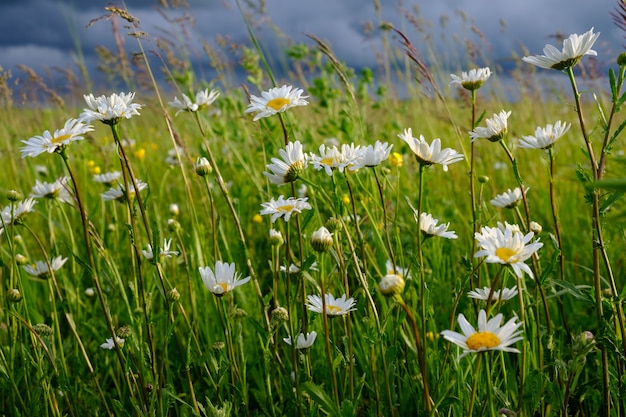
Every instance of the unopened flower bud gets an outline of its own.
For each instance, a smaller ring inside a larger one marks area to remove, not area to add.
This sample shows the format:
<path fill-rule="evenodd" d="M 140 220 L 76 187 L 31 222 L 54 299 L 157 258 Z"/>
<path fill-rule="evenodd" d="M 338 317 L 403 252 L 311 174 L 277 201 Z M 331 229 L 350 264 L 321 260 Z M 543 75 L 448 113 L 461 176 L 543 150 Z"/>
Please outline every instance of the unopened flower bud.
<path fill-rule="evenodd" d="M 312 233 L 311 238 L 311 244 L 314 250 L 318 252 L 324 252 L 328 250 L 333 244 L 333 239 L 332 235 L 327 228 L 322 226 L 317 230 Z"/>
<path fill-rule="evenodd" d="M 532 221 L 530 223 L 530 230 L 536 234 L 540 234 L 542 231 L 543 230 L 541 225 L 539 223 Z"/>
<path fill-rule="evenodd" d="M 617 59 L 617 64 L 620 66 L 626 66 L 626 52 L 621 52 L 623 53 L 620 53 Z"/>
<path fill-rule="evenodd" d="M 335 233 L 340 230 L 341 230 L 341 221 L 335 217 L 330 217 L 326 222 L 325 226 L 331 233 Z"/>
<path fill-rule="evenodd" d="M 84 294 L 88 297 L 93 297 L 95 294 L 95 289 L 92 287 L 85 289 Z"/>
<path fill-rule="evenodd" d="M 17 303 L 21 301 L 23 297 L 21 293 L 18 289 L 14 288 L 12 288 L 7 291 L 7 298 L 10 302 Z"/>
<path fill-rule="evenodd" d="M 269 233 L 269 240 L 271 245 L 274 246 L 280 246 L 284 243 L 284 239 L 281 232 L 274 229 L 271 229 Z"/>
<path fill-rule="evenodd" d="M 33 325 L 33 330 L 39 335 L 43 337 L 50 336 L 53 334 L 53 329 L 49 326 L 45 324 L 41 323 L 34 326 Z"/>
<path fill-rule="evenodd" d="M 270 314 L 271 318 L 271 324 L 272 328 L 274 328 L 278 326 L 287 321 L 288 321 L 289 317 L 288 311 L 283 307 L 279 306 L 272 310 Z"/>
<path fill-rule="evenodd" d="M 128 326 L 126 325 L 117 329 L 116 332 L 117 337 L 124 339 L 126 339 L 130 337 L 132 333 L 132 329 Z"/>
<path fill-rule="evenodd" d="M 15 257 L 16 264 L 19 266 L 22 266 L 28 264 L 28 258 L 25 256 L 21 254 L 17 254 Z"/>
<path fill-rule="evenodd" d="M 18 191 L 14 190 L 10 190 L 9 192 L 8 190 L 7 196 L 8 200 L 14 202 L 21 200 L 23 198 L 22 194 Z"/>
<path fill-rule="evenodd" d="M 480 175 L 482 176 L 478 176 L 477 178 L 480 183 L 484 183 L 483 184 L 488 182 L 490 178 L 489 177 L 485 175 Z"/>
<path fill-rule="evenodd" d="M 180 294 L 176 288 L 174 288 L 167 292 L 167 297 L 170 302 L 175 302 L 179 301 L 180 297 Z"/>
<path fill-rule="evenodd" d="M 178 204 L 173 203 L 169 205 L 169 211 L 173 216 L 177 216 L 180 212 Z"/>
<path fill-rule="evenodd" d="M 212 168 L 207 158 L 203 157 L 198 157 L 195 166 L 196 174 L 200 176 L 205 176 L 210 173 L 212 172 Z"/>
<path fill-rule="evenodd" d="M 212 349 L 216 351 L 224 350 L 225 344 L 226 343 L 219 341 L 212 344 Z"/>
<path fill-rule="evenodd" d="M 386 274 L 381 280 L 378 286 L 381 293 L 385 296 L 391 297 L 402 293 L 404 289 L 405 285 L 405 280 L 401 275 L 395 274 Z"/>
<path fill-rule="evenodd" d="M 176 233 L 180 231 L 181 227 L 180 223 L 177 221 L 173 219 L 168 219 L 167 226 L 169 231 Z"/>

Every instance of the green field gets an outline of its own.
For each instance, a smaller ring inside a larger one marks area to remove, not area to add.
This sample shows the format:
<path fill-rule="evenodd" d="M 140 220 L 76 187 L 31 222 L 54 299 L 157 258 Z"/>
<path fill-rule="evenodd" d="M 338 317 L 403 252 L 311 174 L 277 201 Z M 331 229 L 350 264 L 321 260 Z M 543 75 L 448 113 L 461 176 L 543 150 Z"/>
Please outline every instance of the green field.
<path fill-rule="evenodd" d="M 10 73 L 2 69 L 2 216 L 0 244 L 0 414 L 8 416 L 163 415 L 251 416 L 498 416 L 626 416 L 624 313 L 624 149 L 624 53 L 601 77 L 584 77 L 593 33 L 572 35 L 573 57 L 565 51 L 549 70 L 518 59 L 510 75 L 464 74 L 457 83 L 441 68 L 425 64 L 402 32 L 386 26 L 388 52 L 403 63 L 381 72 L 347 67 L 321 39 L 287 49 L 281 58 L 292 78 L 277 79 L 252 28 L 249 47 L 242 47 L 240 69 L 246 73 L 245 88 L 223 82 L 231 69 L 222 66 L 215 80 L 198 79 L 190 67 L 170 56 L 159 69 L 138 65 L 121 90 L 56 92 L 36 78 L 17 88 Z M 563 88 L 548 85 L 541 75 L 560 75 Z M 464 72 L 481 67 L 468 57 Z M 550 145 L 529 149 L 541 136 Z M 158 72 L 168 74 L 162 85 L 153 76 Z M 140 48 L 151 34 L 136 37 Z"/>

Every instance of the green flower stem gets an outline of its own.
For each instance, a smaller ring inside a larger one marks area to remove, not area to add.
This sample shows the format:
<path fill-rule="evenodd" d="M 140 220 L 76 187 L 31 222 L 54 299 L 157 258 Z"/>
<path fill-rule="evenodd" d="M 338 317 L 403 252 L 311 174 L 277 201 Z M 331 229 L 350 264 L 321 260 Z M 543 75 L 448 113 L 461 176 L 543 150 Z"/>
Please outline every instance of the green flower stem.
<path fill-rule="evenodd" d="M 375 166 L 373 169 L 375 179 L 378 187 L 379 195 L 383 212 L 383 227 L 385 235 L 387 245 L 393 267 L 395 269 L 397 264 L 390 238 L 390 234 L 388 224 L 388 216 L 384 196 L 382 184 L 377 174 L 377 169 Z"/>
<path fill-rule="evenodd" d="M 470 190 L 472 219 L 472 247 L 471 251 L 472 255 L 476 252 L 476 239 L 473 239 L 474 234 L 478 232 L 480 226 L 478 216 L 476 191 L 475 186 L 476 175 L 475 174 L 475 145 L 474 141 L 471 141 L 470 146 L 470 169 L 469 173 L 470 181 Z M 472 129 L 475 128 L 476 118 L 476 89 L 471 89 L 471 123 Z M 474 282 L 474 277 L 470 277 L 471 286 L 475 288 L 480 287 L 480 268 L 477 272 L 476 282 Z M 475 266 L 476 259 L 472 257 L 472 265 Z"/>
<path fill-rule="evenodd" d="M 507 155 L 512 165 L 514 174 L 515 177 L 521 192 L 525 213 L 525 221 L 522 225 L 525 232 L 528 232 L 530 225 L 530 212 L 528 203 L 526 195 L 526 191 L 523 180 L 520 175 L 517 160 L 509 149 L 504 140 L 500 140 L 499 142 L 501 146 Z"/>
<path fill-rule="evenodd" d="M 320 258 L 320 283 L 322 306 L 323 329 L 327 360 L 331 378 L 333 397 L 338 408 L 340 408 L 340 401 L 337 380 L 333 363 L 333 357 L 330 342 L 330 337 L 327 311 L 326 306 L 326 292 L 324 275 L 325 271 L 323 267 L 323 254 Z M 295 339 L 292 338 L 292 344 L 295 345 Z"/>
<path fill-rule="evenodd" d="M 214 264 L 217 260 L 221 260 L 219 250 L 217 239 L 217 219 L 214 201 L 208 177 L 204 175 L 204 181 L 207 192 L 209 199 L 210 210 L 211 226 L 211 235 L 213 250 L 213 262 Z"/>
<path fill-rule="evenodd" d="M 525 382 L 526 370 L 526 342 L 524 339 L 522 342 L 520 353 L 519 380 L 518 393 L 518 402 L 519 400 L 518 408 L 521 409 L 521 403 L 523 399 L 523 387 Z M 523 330 L 523 334 L 527 334 L 527 327 L 526 319 L 523 286 L 521 278 L 516 276 L 518 292 L 519 308 L 519 316 L 522 323 Z"/>

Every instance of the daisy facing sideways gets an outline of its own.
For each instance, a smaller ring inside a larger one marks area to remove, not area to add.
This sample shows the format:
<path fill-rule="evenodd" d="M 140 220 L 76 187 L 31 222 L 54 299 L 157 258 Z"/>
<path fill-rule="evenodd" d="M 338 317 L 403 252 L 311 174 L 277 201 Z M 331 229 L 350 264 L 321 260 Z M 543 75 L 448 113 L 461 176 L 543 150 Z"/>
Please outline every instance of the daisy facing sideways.
<path fill-rule="evenodd" d="M 278 113 L 283 112 L 292 107 L 299 106 L 304 106 L 309 103 L 305 100 L 309 96 L 304 96 L 302 89 L 293 88 L 292 86 L 283 85 L 282 87 L 276 87 L 262 93 L 261 97 L 251 95 L 250 99 L 250 103 L 245 111 L 246 113 L 257 112 L 253 120 L 256 121 L 262 118 L 271 116 Z"/>
<path fill-rule="evenodd" d="M 523 322 L 516 322 L 516 318 L 512 318 L 502 327 L 503 314 L 499 314 L 488 321 L 484 310 L 480 310 L 478 317 L 478 330 L 475 329 L 467 320 L 463 314 L 459 314 L 458 321 L 462 334 L 449 330 L 442 331 L 441 334 L 445 339 L 461 347 L 464 351 L 459 357 L 459 359 L 472 352 L 479 352 L 491 350 L 497 350 L 515 353 L 519 353 L 519 350 L 510 346 L 516 342 L 523 339 L 520 335 L 522 330 L 518 330 Z"/>

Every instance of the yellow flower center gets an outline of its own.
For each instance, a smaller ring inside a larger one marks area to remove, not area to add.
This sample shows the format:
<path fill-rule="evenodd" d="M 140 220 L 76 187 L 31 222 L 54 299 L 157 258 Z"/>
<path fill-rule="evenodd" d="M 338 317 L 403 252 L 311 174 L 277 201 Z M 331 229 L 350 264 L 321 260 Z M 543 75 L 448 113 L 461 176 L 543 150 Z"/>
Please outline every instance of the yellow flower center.
<path fill-rule="evenodd" d="M 476 332 L 466 339 L 466 344 L 470 350 L 478 350 L 482 348 L 486 349 L 490 349 L 496 347 L 500 344 L 500 340 L 497 335 L 491 332 L 486 331 L 482 332 Z"/>
<path fill-rule="evenodd" d="M 279 212 L 284 212 L 282 213 L 290 212 L 294 209 L 294 205 L 287 204 L 289 205 L 285 205 L 277 207 L 276 210 Z"/>
<path fill-rule="evenodd" d="M 217 283 L 214 287 L 214 293 L 218 295 L 221 295 L 226 293 L 227 291 L 228 293 L 228 284 L 226 283 Z M 221 290 L 219 289 L 218 288 L 218 287 L 222 289 Z"/>
<path fill-rule="evenodd" d="M 267 107 L 269 107 L 275 110 L 276 111 L 278 111 L 290 103 L 290 100 L 286 98 L 280 97 L 279 98 L 275 98 L 271 100 L 267 103 Z"/>
<path fill-rule="evenodd" d="M 326 306 L 327 314 L 331 314 L 335 315 L 340 313 L 341 312 L 341 308 L 337 306 L 327 304 Z"/>
<path fill-rule="evenodd" d="M 56 144 L 61 143 L 66 140 L 72 137 L 72 135 L 70 134 L 65 134 L 53 138 L 51 141 L 51 143 Z"/>
<path fill-rule="evenodd" d="M 501 259 L 505 262 L 509 262 L 510 259 L 518 253 L 514 250 L 509 248 L 503 247 L 504 248 L 500 248 L 496 249 L 495 254 Z"/>
<path fill-rule="evenodd" d="M 324 158 L 319 161 L 321 165 L 322 164 L 328 166 L 332 166 L 335 161 L 335 158 L 333 157 L 326 157 L 328 158 Z"/>

